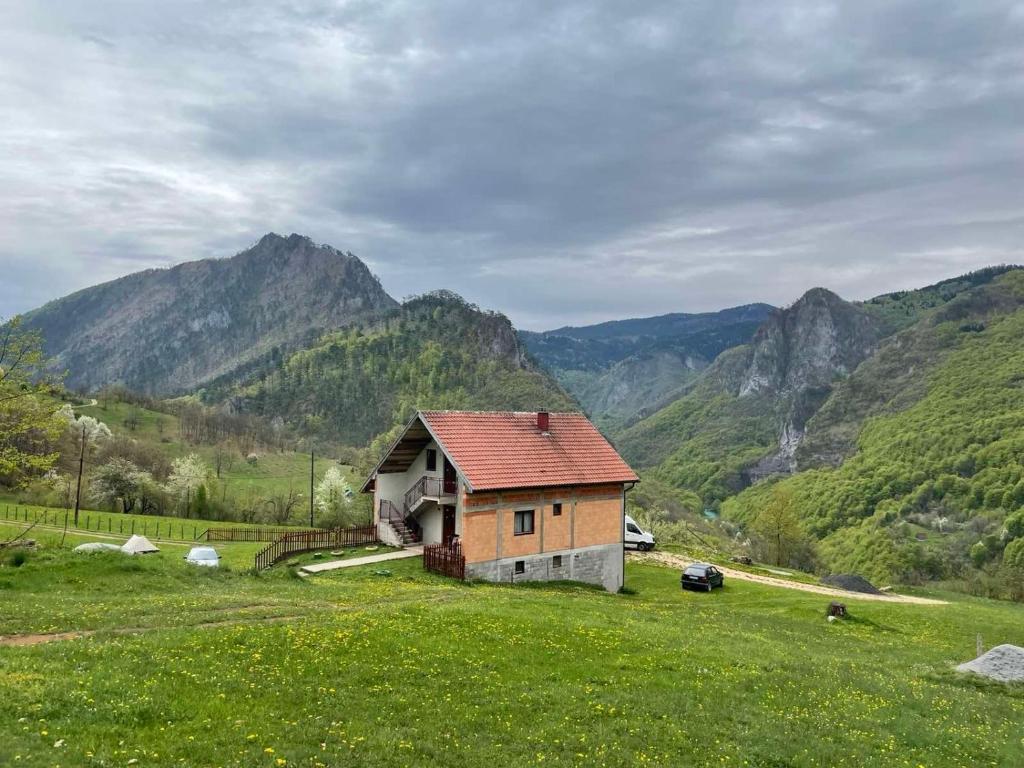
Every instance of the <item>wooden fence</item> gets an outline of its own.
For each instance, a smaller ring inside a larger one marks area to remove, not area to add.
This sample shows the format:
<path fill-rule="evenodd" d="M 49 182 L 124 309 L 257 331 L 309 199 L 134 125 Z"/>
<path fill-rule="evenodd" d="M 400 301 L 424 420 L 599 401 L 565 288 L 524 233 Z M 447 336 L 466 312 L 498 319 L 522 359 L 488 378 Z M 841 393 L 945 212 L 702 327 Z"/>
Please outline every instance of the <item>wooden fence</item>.
<path fill-rule="evenodd" d="M 283 535 L 255 556 L 255 570 L 262 570 L 289 556 L 315 550 L 374 543 L 378 541 L 376 525 L 367 525 L 358 527 L 317 530 L 294 531 Z"/>
<path fill-rule="evenodd" d="M 423 549 L 423 566 L 425 570 L 437 573 L 462 580 L 465 580 L 465 561 L 460 542 L 448 545 L 438 543 L 425 545 Z"/>
<path fill-rule="evenodd" d="M 155 516 L 148 519 L 140 519 L 115 513 L 99 514 L 81 512 L 76 526 L 72 510 L 22 507 L 16 505 L 3 505 L 0 509 L 0 519 L 11 522 L 34 523 L 46 526 L 63 528 L 66 524 L 68 531 L 115 534 L 127 536 L 138 534 L 154 539 L 185 541 L 197 540 L 206 535 L 201 526 L 178 518 L 163 518 Z"/>
<path fill-rule="evenodd" d="M 216 541 L 225 542 L 273 542 L 285 535 L 292 533 L 301 533 L 310 532 L 315 529 L 305 529 L 282 527 L 274 528 L 212 527 L 200 535 L 208 542 Z"/>

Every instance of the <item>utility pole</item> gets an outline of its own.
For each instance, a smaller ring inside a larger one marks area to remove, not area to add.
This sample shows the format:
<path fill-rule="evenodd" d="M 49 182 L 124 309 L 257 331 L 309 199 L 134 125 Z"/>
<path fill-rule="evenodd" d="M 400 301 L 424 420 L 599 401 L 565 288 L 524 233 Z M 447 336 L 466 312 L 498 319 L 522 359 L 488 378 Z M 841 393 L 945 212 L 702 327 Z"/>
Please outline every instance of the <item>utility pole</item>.
<path fill-rule="evenodd" d="M 311 446 L 310 482 L 310 527 L 314 528 L 314 478 L 315 458 L 313 449 Z"/>
<path fill-rule="evenodd" d="M 79 469 L 77 481 L 76 498 L 75 504 L 74 519 L 75 528 L 77 527 L 79 520 L 80 502 L 81 484 L 84 465 L 84 458 L 86 439 L 86 428 L 83 423 L 82 432 L 80 458 Z"/>

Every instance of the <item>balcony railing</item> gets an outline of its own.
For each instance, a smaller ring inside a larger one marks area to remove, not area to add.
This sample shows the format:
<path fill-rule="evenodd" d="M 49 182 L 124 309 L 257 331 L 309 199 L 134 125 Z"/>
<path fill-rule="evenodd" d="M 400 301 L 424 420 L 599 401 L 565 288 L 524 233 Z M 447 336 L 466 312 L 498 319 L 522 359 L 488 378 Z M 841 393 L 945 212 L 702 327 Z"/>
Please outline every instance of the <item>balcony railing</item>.
<path fill-rule="evenodd" d="M 438 498 L 446 496 L 456 495 L 456 481 L 452 479 L 447 479 L 429 476 L 423 476 L 407 491 L 404 497 L 404 505 L 407 512 L 415 510 L 422 498 Z"/>
<path fill-rule="evenodd" d="M 389 523 L 400 532 L 403 527 L 409 530 L 416 541 L 422 540 L 422 531 L 418 521 L 412 516 L 398 510 L 397 505 L 386 499 L 381 499 L 379 505 L 379 519 Z"/>

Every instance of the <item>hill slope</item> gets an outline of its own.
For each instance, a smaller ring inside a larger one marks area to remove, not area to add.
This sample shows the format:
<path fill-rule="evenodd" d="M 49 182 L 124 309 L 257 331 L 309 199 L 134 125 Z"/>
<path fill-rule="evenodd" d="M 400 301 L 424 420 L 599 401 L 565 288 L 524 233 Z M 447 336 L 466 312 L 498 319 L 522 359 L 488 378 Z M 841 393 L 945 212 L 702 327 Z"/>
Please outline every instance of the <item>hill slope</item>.
<path fill-rule="evenodd" d="M 707 503 L 717 503 L 759 479 L 808 467 L 835 465 L 851 452 L 863 421 L 875 413 L 909 406 L 927 391 L 927 374 L 949 349 L 948 339 L 930 330 L 952 317 L 968 327 L 988 316 L 1014 310 L 1016 300 L 1008 286 L 1019 269 L 997 266 L 917 290 L 884 295 L 863 303 L 848 303 L 824 289 L 813 289 L 792 306 L 777 312 L 760 328 L 750 344 L 727 351 L 674 402 L 624 431 L 619 444 L 627 458 L 664 482 L 701 494 Z"/>
<path fill-rule="evenodd" d="M 725 513 L 738 520 L 750 520 L 777 484 L 788 491 L 807 531 L 824 540 L 820 551 L 825 567 L 836 571 L 856 570 L 880 579 L 951 576 L 968 563 L 998 562 L 1014 531 L 1003 533 L 1007 518 L 1024 505 L 1024 399 L 1024 271 L 1016 271 L 960 295 L 912 327 L 888 340 L 875 356 L 843 383 L 808 425 L 808 438 L 798 453 L 800 465 L 812 467 L 776 484 L 758 484 L 724 504 Z M 835 468 L 812 468 L 837 463 Z"/>
<path fill-rule="evenodd" d="M 442 292 L 415 298 L 377 323 L 328 334 L 311 346 L 282 360 L 266 359 L 263 367 L 251 370 L 249 382 L 238 388 L 231 379 L 216 382 L 202 394 L 209 402 L 225 400 L 237 411 L 282 418 L 307 432 L 353 445 L 361 445 L 406 420 L 418 408 L 525 409 L 575 409 L 575 404 L 554 381 L 531 361 L 507 318 L 499 314 L 482 311 L 453 294 Z"/>
<path fill-rule="evenodd" d="M 254 359 L 273 347 L 294 348 L 328 330 L 371 319 L 397 306 L 359 258 L 294 234 L 286 238 L 269 233 L 251 248 L 231 258 L 200 260 L 165 269 L 144 271 L 78 292 L 50 303 L 26 316 L 26 326 L 43 331 L 47 351 L 68 374 L 68 387 L 88 390 L 115 384 L 146 393 L 164 395 L 185 392 Z"/>
<path fill-rule="evenodd" d="M 527 348 L 581 403 L 602 426 L 614 430 L 631 421 L 646 415 L 672 399 L 724 350 L 746 342 L 772 309 L 767 304 L 752 304 L 711 313 L 693 314 L 677 313 L 654 317 L 614 321 L 583 327 L 566 327 L 542 333 L 520 333 Z"/>
<path fill-rule="evenodd" d="M 725 352 L 679 399 L 625 431 L 619 441 L 625 457 L 641 467 L 650 467 L 654 476 L 674 485 L 696 491 L 712 504 L 743 488 L 753 473 L 779 472 L 789 467 L 807 420 L 827 396 L 837 378 L 846 375 L 874 350 L 880 336 L 879 323 L 862 309 L 821 288 L 811 290 L 791 307 L 773 312 L 749 344 Z"/>

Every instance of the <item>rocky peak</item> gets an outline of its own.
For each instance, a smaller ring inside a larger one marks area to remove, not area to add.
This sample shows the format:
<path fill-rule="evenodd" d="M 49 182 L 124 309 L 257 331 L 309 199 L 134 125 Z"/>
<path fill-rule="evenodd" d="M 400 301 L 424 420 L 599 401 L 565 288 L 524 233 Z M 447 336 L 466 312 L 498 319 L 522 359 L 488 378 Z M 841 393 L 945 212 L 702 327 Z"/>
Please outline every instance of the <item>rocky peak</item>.
<path fill-rule="evenodd" d="M 845 377 L 876 349 L 881 335 L 878 321 L 863 310 L 824 288 L 812 288 L 791 306 L 774 312 L 756 333 L 751 345 L 750 361 L 739 390 L 741 396 L 767 391 L 779 395 L 795 395 L 809 389 L 829 388 L 837 377 Z"/>
<path fill-rule="evenodd" d="M 358 322 L 368 321 L 399 306 L 358 257 L 294 233 L 286 237 L 270 232 L 251 247 L 232 257 L 187 262 L 169 269 L 153 269 L 90 288 L 51 303 L 27 316 L 27 323 L 43 332 L 48 353 L 70 372 L 66 382 L 74 388 L 93 389 L 110 384 L 122 384 L 136 390 L 162 395 L 194 389 L 247 363 L 273 348 L 289 350 L 324 332 Z"/>

